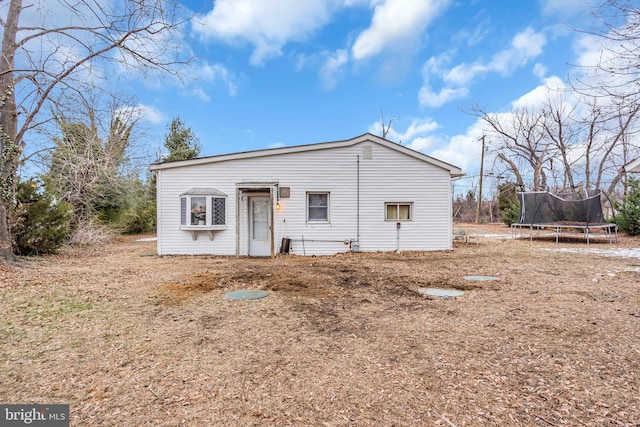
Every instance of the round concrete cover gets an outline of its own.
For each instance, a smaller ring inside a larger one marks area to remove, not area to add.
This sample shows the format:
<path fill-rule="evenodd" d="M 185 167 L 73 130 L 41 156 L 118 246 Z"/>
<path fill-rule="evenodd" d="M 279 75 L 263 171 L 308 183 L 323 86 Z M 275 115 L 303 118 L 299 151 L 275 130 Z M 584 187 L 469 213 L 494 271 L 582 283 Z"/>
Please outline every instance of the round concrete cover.
<path fill-rule="evenodd" d="M 461 296 L 465 292 L 459 290 L 453 289 L 431 288 L 419 288 L 418 291 L 420 294 L 432 296 L 444 297 L 444 298 Z"/>
<path fill-rule="evenodd" d="M 466 280 L 475 281 L 485 281 L 498 280 L 498 277 L 490 276 L 464 276 L 465 281 Z"/>
<path fill-rule="evenodd" d="M 225 294 L 225 299 L 234 300 L 253 300 L 265 298 L 269 295 L 267 291 L 261 290 L 240 290 L 232 292 Z"/>

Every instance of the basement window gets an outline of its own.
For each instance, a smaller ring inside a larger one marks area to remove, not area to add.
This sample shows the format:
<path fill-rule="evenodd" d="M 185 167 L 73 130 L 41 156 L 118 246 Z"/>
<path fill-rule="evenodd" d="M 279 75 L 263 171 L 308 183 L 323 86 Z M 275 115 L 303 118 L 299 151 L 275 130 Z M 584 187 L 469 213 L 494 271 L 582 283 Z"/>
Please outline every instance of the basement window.
<path fill-rule="evenodd" d="M 385 221 L 411 221 L 413 218 L 413 202 L 385 202 Z"/>

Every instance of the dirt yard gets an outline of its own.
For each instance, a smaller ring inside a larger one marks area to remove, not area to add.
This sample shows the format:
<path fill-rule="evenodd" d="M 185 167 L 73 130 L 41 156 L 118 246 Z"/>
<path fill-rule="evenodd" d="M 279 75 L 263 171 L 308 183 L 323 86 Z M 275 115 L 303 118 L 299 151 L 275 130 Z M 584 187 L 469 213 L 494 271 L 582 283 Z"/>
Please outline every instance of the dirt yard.
<path fill-rule="evenodd" d="M 456 242 L 454 252 L 345 254 L 328 257 L 281 256 L 275 259 L 155 256 L 155 242 L 141 242 L 130 236 L 103 247 L 74 248 L 56 256 L 25 260 L 22 268 L 0 267 L 0 403 L 70 403 L 71 426 L 410 426 L 640 426 L 640 258 L 623 249 L 640 248 L 640 238 L 622 237 L 618 244 L 544 240 L 504 239 L 493 235 L 510 232 L 505 227 L 483 227 L 466 242 Z M 223 295 L 240 288 L 269 290 L 268 298 L 252 301 L 229 301 Z M 426 297 L 416 290 L 430 287 L 461 289 L 465 294 L 455 298 Z M 496 276 L 496 281 L 473 281 L 464 278 L 470 275 Z"/>

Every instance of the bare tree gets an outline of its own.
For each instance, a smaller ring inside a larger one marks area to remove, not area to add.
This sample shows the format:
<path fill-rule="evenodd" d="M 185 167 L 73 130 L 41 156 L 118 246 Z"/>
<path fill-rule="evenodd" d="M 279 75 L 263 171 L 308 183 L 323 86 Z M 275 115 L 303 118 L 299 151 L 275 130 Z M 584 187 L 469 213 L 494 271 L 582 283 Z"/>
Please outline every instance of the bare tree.
<path fill-rule="evenodd" d="M 543 119 L 541 123 L 547 137 L 553 145 L 555 149 L 553 150 L 557 155 L 559 162 L 554 169 L 553 158 L 549 158 L 549 164 L 550 173 L 561 177 L 562 183 L 554 186 L 557 189 L 574 191 L 577 185 L 574 178 L 574 165 L 579 162 L 584 155 L 584 152 L 578 152 L 580 144 L 578 128 L 575 125 L 575 111 L 577 106 L 567 101 L 565 96 L 558 93 L 552 94 L 548 92 L 543 109 Z"/>
<path fill-rule="evenodd" d="M 574 190 L 581 186 L 587 189 L 601 189 L 609 182 L 608 191 L 613 192 L 621 177 L 621 168 L 628 160 L 629 154 L 639 151 L 631 146 L 629 137 L 635 132 L 634 122 L 640 108 L 640 104 L 632 103 L 626 106 L 618 105 L 602 105 L 603 98 L 581 96 L 579 102 L 568 108 L 548 103 L 546 108 L 547 116 L 545 128 L 556 149 L 557 155 L 562 162 L 563 172 L 569 184 L 565 189 Z M 618 98 L 609 98 L 608 101 L 614 101 Z"/>
<path fill-rule="evenodd" d="M 596 188 L 600 188 L 603 183 L 604 178 L 610 171 L 614 171 L 608 190 L 612 194 L 624 174 L 622 167 L 623 166 L 638 155 L 640 147 L 634 146 L 629 137 L 637 132 L 636 126 L 636 119 L 640 111 L 640 103 L 632 103 L 630 106 L 618 108 L 618 113 L 612 117 L 613 125 L 610 127 L 611 131 L 605 147 L 603 159 L 600 163 L 598 168 L 597 179 L 595 184 Z M 629 158 L 630 154 L 635 157 Z"/>
<path fill-rule="evenodd" d="M 639 129 L 635 123 L 640 109 L 640 103 L 631 101 L 632 97 L 627 97 L 624 103 L 617 97 L 608 98 L 588 96 L 576 92 L 566 93 L 548 93 L 544 104 L 538 109 L 515 108 L 507 113 L 489 113 L 476 107 L 472 111 L 487 127 L 487 131 L 494 143 L 492 149 L 498 160 L 505 164 L 521 188 L 525 185 L 523 175 L 532 173 L 531 190 L 575 191 L 579 188 L 599 189 L 609 183 L 608 191 L 612 193 L 622 177 L 621 167 L 640 152 L 640 147 L 634 146 L 632 137 Z"/>
<path fill-rule="evenodd" d="M 517 185 L 521 188 L 525 188 L 523 172 L 529 168 L 532 174 L 532 191 L 544 190 L 547 186 L 547 171 L 544 167 L 554 155 L 553 146 L 546 136 L 543 125 L 545 118 L 544 112 L 535 112 L 525 108 L 515 109 L 509 113 L 490 113 L 474 105 L 469 113 L 478 117 L 487 127 L 487 132 L 494 144 L 489 151 L 496 153 L 497 158 L 502 161 L 515 178 Z"/>
<path fill-rule="evenodd" d="M 54 137 L 55 148 L 48 159 L 49 167 L 46 179 L 50 187 L 58 197 L 72 206 L 73 210 L 72 224 L 74 231 L 79 227 L 91 227 L 98 210 L 116 207 L 121 203 L 125 193 L 124 166 L 127 161 L 126 155 L 130 146 L 132 132 L 137 120 L 122 113 L 116 104 L 110 114 L 110 118 L 105 120 L 101 111 L 93 105 L 79 100 L 77 106 L 81 111 L 80 115 L 62 112 L 56 114 L 56 122 L 59 128 L 59 136 Z M 101 130 L 102 121 L 109 123 L 109 128 L 105 131 Z"/>
<path fill-rule="evenodd" d="M 608 189 L 611 194 L 623 177 L 624 172 L 620 170 L 621 166 L 633 159 L 628 156 L 638 156 L 638 147 L 632 143 L 632 137 L 638 130 L 637 119 L 640 108 L 640 15 L 640 6 L 636 0 L 602 0 L 593 10 L 594 26 L 590 29 L 580 31 L 594 37 L 602 50 L 596 63 L 585 69 L 585 73 L 573 86 L 576 91 L 594 98 L 600 106 L 599 128 L 607 131 L 600 137 L 590 141 L 594 149 L 587 152 L 597 159 L 596 166 L 586 171 L 594 177 L 588 176 L 587 187 L 593 182 L 597 188 L 605 184 L 605 179 L 611 179 Z"/>
<path fill-rule="evenodd" d="M 35 0 L 5 0 L 6 16 L 0 17 L 3 33 L 0 63 L 0 92 L 2 109 L 0 113 L 0 259 L 14 260 L 7 220 L 8 208 L 11 203 L 20 156 L 23 151 L 26 134 L 49 119 L 43 112 L 60 91 L 74 92 L 80 95 L 96 88 L 109 72 L 106 67 L 116 67 L 131 71 L 177 73 L 176 65 L 186 63 L 179 56 L 185 51 L 172 42 L 172 34 L 186 21 L 179 18 L 177 4 L 171 0 L 128 1 L 104 2 L 97 0 L 53 0 L 41 3 Z M 26 23 L 21 26 L 22 17 Z"/>
<path fill-rule="evenodd" d="M 586 78 L 579 81 L 582 85 L 607 96 L 624 96 L 638 93 L 640 89 L 640 75 L 638 71 L 640 67 L 640 7 L 637 0 L 602 0 L 592 13 L 595 24 L 592 29 L 582 32 L 595 36 L 602 47 L 602 53 L 594 66 L 598 72 L 596 81 L 590 81 Z"/>
<path fill-rule="evenodd" d="M 381 109 L 381 117 L 382 133 L 382 137 L 383 139 L 387 139 L 387 135 L 391 128 L 391 125 L 394 119 L 390 118 L 387 125 L 385 127 L 385 122 L 383 112 Z"/>

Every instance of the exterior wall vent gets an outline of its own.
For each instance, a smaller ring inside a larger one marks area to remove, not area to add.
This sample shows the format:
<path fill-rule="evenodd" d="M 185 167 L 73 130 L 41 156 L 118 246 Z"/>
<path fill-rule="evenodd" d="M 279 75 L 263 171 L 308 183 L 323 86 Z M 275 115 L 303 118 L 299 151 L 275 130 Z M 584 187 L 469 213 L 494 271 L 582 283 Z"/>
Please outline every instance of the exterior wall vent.
<path fill-rule="evenodd" d="M 373 156 L 372 151 L 372 146 L 370 145 L 364 145 L 363 148 L 363 160 L 372 160 Z"/>
<path fill-rule="evenodd" d="M 279 197 L 282 198 L 289 198 L 290 196 L 290 187 L 279 187 Z"/>

